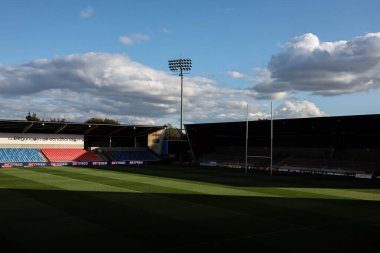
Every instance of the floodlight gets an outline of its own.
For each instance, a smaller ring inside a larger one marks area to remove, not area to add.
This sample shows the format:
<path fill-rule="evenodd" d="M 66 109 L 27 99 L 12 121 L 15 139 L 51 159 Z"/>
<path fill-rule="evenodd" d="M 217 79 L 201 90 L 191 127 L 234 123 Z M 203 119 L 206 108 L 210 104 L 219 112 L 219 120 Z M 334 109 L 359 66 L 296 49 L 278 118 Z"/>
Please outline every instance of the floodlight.
<path fill-rule="evenodd" d="M 180 130 L 182 134 L 183 124 L 183 72 L 186 71 L 190 71 L 192 67 L 192 60 L 190 59 L 185 59 L 179 58 L 181 59 L 173 59 L 168 61 L 169 69 L 173 72 L 179 72 L 179 76 L 181 77 L 181 109 L 180 126 Z"/>

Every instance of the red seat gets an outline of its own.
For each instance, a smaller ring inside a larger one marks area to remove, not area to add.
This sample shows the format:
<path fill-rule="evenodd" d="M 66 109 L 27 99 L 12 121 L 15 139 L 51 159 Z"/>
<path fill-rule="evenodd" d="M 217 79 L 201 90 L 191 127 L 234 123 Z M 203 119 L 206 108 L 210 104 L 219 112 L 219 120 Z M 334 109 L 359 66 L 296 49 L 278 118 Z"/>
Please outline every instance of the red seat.
<path fill-rule="evenodd" d="M 42 152 L 50 162 L 55 162 L 76 161 L 100 161 L 100 158 L 95 154 L 83 149 L 69 149 L 49 148 L 48 148 L 41 149 Z"/>

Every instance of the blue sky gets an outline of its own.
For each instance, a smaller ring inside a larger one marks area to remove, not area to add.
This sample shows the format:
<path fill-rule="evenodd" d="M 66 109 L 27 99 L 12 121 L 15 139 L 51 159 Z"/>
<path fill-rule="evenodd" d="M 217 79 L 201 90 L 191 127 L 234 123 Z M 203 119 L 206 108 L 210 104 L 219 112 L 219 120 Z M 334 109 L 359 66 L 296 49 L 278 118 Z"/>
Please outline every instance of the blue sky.
<path fill-rule="evenodd" d="M 168 71 L 167 60 L 179 57 L 188 57 L 193 59 L 193 69 L 185 78 L 185 123 L 244 120 L 244 103 L 250 103 L 250 118 L 268 117 L 268 103 L 273 99 L 276 117 L 281 118 L 379 113 L 380 61 L 380 2 L 375 0 L 313 1 L 289 0 L 285 1 L 211 0 L 180 1 L 170 0 L 112 0 L 108 1 L 54 0 L 1 0 L 0 5 L 0 73 L 1 102 L 0 118 L 13 119 L 23 119 L 29 110 L 45 118 L 62 117 L 74 121 L 81 121 L 91 117 L 107 117 L 119 119 L 122 123 L 161 124 L 169 123 L 178 124 L 179 116 L 179 78 Z"/>

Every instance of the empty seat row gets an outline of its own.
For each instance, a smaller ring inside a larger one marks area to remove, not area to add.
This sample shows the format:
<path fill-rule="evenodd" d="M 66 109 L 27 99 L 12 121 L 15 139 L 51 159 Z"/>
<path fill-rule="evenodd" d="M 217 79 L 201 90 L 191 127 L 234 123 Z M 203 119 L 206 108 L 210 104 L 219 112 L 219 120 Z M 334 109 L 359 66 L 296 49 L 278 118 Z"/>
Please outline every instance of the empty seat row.
<path fill-rule="evenodd" d="M 49 161 L 54 162 L 75 161 L 100 161 L 101 159 L 95 154 L 83 149 L 69 149 L 47 148 L 43 148 L 45 149 L 41 149 L 42 153 L 46 156 Z"/>
<path fill-rule="evenodd" d="M 79 149 L 51 148 L 44 148 L 40 149 L 36 148 L 0 148 L 0 163 L 15 162 L 48 162 L 46 161 L 55 162 L 86 161 L 101 161 L 102 159 L 95 154 L 83 149 Z M 120 161 L 156 161 L 159 159 L 147 150 L 110 150 L 103 153 L 107 158 L 111 160 Z"/>
<path fill-rule="evenodd" d="M 45 162 L 44 158 L 41 154 L 39 149 L 33 148 L 0 148 L 0 162 L 4 163 L 9 162 Z"/>
<path fill-rule="evenodd" d="M 107 155 L 114 160 L 127 160 L 132 161 L 130 160 L 147 161 L 154 161 L 158 160 L 156 156 L 153 155 L 153 154 L 146 150 L 144 151 L 134 151 L 116 150 L 112 150 L 107 152 Z"/>

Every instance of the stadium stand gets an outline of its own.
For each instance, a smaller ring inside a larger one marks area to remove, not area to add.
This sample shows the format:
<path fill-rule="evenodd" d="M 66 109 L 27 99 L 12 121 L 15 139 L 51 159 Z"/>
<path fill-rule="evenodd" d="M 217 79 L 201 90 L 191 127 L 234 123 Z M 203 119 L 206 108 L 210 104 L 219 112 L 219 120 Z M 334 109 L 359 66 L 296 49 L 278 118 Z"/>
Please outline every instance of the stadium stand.
<path fill-rule="evenodd" d="M 313 168 L 322 169 L 320 168 L 327 169 L 325 168 L 334 169 L 342 169 L 363 171 L 370 172 L 376 171 L 380 166 L 380 161 L 363 160 L 365 159 L 355 160 L 351 159 L 347 157 L 340 159 L 329 159 L 322 157 L 308 158 L 293 156 L 281 161 L 276 163 L 276 165 L 283 166 L 289 166 L 305 168 Z"/>
<path fill-rule="evenodd" d="M 45 162 L 44 158 L 41 154 L 39 149 L 31 148 L 0 148 L 0 162 L 5 162 L 3 163 L 10 162 Z"/>
<path fill-rule="evenodd" d="M 127 161 L 156 161 L 159 159 L 145 148 L 136 148 L 138 149 L 129 148 L 121 149 L 115 148 L 113 149 L 106 149 L 102 150 L 103 154 L 111 160 L 122 161 L 126 160 Z"/>
<path fill-rule="evenodd" d="M 312 170 L 336 170 L 359 171 L 371 173 L 380 173 L 380 115 L 356 115 L 348 116 L 290 119 L 277 119 L 273 121 L 273 165 L 279 168 L 283 166 L 295 167 Z M 235 122 L 192 124 L 185 125 L 192 151 L 194 161 L 221 165 L 229 163 L 235 163 L 245 167 L 246 145 L 248 145 L 248 152 L 247 165 L 255 167 L 268 167 L 271 160 L 264 157 L 270 157 L 271 124 L 270 120 L 249 121 L 249 136 L 246 140 L 246 132 L 247 122 Z"/>
<path fill-rule="evenodd" d="M 45 148 L 40 150 L 42 151 L 42 152 L 47 158 L 50 162 L 54 162 L 75 161 L 100 161 L 101 159 L 95 154 L 83 149 L 66 149 L 60 148 L 62 149 L 54 148 Z"/>

